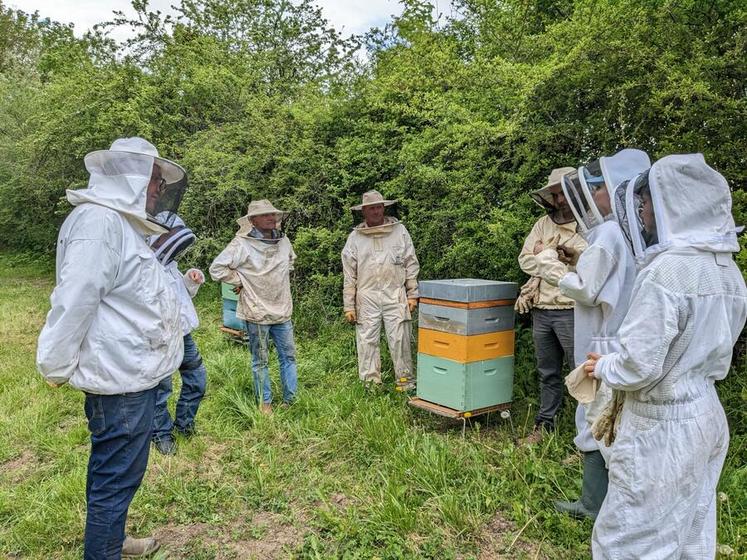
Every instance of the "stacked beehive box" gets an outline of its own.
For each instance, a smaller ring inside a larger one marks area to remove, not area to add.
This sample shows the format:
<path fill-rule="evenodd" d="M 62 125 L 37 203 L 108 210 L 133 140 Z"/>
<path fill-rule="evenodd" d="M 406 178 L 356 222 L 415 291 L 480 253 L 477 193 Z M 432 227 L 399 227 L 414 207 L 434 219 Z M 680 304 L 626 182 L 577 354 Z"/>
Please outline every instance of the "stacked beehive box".
<path fill-rule="evenodd" d="M 514 303 L 517 293 L 517 283 L 469 279 L 420 281 L 417 383 L 417 398 L 459 411 L 471 411 L 511 402 L 513 390 L 514 352 Z"/>
<path fill-rule="evenodd" d="M 222 283 L 221 288 L 223 303 L 222 313 L 223 319 L 223 326 L 233 330 L 241 331 L 245 330 L 244 322 L 236 317 L 236 312 L 238 301 L 238 295 L 233 292 L 234 286 L 226 283 Z"/>

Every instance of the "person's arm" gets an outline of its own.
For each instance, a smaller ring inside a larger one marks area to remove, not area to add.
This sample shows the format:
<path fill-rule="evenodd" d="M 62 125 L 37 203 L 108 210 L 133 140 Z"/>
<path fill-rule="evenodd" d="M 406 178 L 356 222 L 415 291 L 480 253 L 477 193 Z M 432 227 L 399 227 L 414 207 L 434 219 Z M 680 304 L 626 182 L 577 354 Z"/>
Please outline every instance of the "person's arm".
<path fill-rule="evenodd" d="M 344 279 L 343 286 L 343 308 L 345 312 L 355 311 L 356 307 L 357 277 L 357 251 L 351 235 L 348 239 L 341 255 Z"/>
<path fill-rule="evenodd" d="M 37 355 L 37 369 L 51 385 L 60 386 L 68 381 L 78 365 L 81 345 L 97 312 L 100 302 L 114 286 L 120 263 L 122 224 L 108 219 L 102 232 L 94 236 L 83 234 L 77 237 L 73 235 L 67 240 L 62 263 L 57 263 L 58 271 L 57 284 L 51 296 L 51 308 L 38 340 Z"/>
<path fill-rule="evenodd" d="M 235 237 L 215 259 L 209 268 L 209 273 L 212 279 L 216 281 L 221 281 L 236 286 L 241 286 L 241 281 L 237 270 L 241 263 L 242 252 L 239 238 Z"/>
<path fill-rule="evenodd" d="M 664 362 L 673 341 L 679 334 L 681 296 L 675 294 L 653 281 L 645 279 L 633 296 L 629 311 L 619 331 L 621 351 L 603 356 L 598 360 L 593 374 L 615 390 L 634 391 L 650 386 L 660 380 L 666 373 L 663 369 Z"/>
<path fill-rule="evenodd" d="M 294 271 L 295 262 L 297 257 L 293 249 L 292 245 L 290 245 L 289 265 L 289 269 L 291 272 Z"/>
<path fill-rule="evenodd" d="M 199 288 L 205 281 L 205 276 L 201 270 L 192 268 L 188 270 L 183 276 L 185 286 L 191 298 L 194 298 L 198 292 Z"/>
<path fill-rule="evenodd" d="M 541 220 L 538 220 L 534 225 L 526 239 L 519 255 L 518 260 L 521 269 L 530 276 L 538 276 L 538 271 L 535 253 L 535 246 L 542 241 L 542 238 L 540 224 Z"/>
<path fill-rule="evenodd" d="M 537 272 L 536 276 L 547 283 L 552 286 L 558 286 L 559 282 L 568 274 L 569 270 L 568 266 L 559 260 L 557 250 L 553 248 L 549 248 L 542 251 L 535 256 L 535 264 L 537 268 Z"/>
<path fill-rule="evenodd" d="M 564 275 L 557 284 L 562 294 L 584 305 L 593 306 L 601 303 L 598 299 L 601 292 L 608 281 L 617 264 L 617 258 L 603 247 L 596 245 L 591 245 L 581 254 L 575 268 L 575 272 L 570 272 Z"/>
<path fill-rule="evenodd" d="M 409 233 L 405 229 L 404 238 L 404 262 L 406 278 L 405 282 L 406 294 L 408 300 L 417 300 L 419 296 L 418 289 L 418 284 L 417 280 L 419 272 L 419 262 L 417 258 L 413 242 Z"/>

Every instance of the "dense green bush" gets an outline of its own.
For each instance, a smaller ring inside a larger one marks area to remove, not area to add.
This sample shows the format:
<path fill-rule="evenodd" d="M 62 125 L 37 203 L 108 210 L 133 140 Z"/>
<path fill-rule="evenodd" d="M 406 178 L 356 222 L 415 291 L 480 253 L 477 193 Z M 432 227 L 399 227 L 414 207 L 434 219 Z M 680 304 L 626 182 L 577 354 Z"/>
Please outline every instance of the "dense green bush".
<path fill-rule="evenodd" d="M 129 23 L 121 14 L 107 25 L 134 25 L 137 35 L 125 45 L 116 46 L 99 31 L 77 39 L 70 28 L 0 6 L 0 247 L 52 254 L 59 225 L 70 208 L 64 198 L 65 189 L 85 186 L 84 154 L 125 135 L 143 135 L 187 168 L 191 182 L 180 212 L 201 238 L 190 259 L 204 268 L 230 239 L 250 199 L 267 198 L 289 213 L 284 225 L 298 253 L 294 282 L 300 329 L 315 334 L 340 311 L 340 250 L 356 218 L 348 208 L 373 187 L 400 201 L 398 212 L 412 234 L 422 266 L 422 278 L 474 276 L 523 282 L 516 258 L 524 237 L 540 213 L 525 194 L 542 184 L 552 167 L 577 164 L 624 147 L 645 148 L 654 159 L 670 153 L 699 151 L 726 176 L 735 191 L 735 215 L 739 223 L 747 222 L 747 95 L 747 11 L 740 0 L 649 0 L 454 0 L 455 19 L 434 18 L 429 1 L 405 0 L 403 15 L 362 38 L 342 39 L 308 0 L 292 3 L 275 0 L 181 0 L 177 19 L 150 12 L 146 0 L 134 1 L 139 19 Z M 364 57 L 353 54 L 361 43 L 367 45 Z M 729 404 L 735 411 L 742 398 L 735 394 Z M 747 266 L 744 250 L 737 260 Z"/>

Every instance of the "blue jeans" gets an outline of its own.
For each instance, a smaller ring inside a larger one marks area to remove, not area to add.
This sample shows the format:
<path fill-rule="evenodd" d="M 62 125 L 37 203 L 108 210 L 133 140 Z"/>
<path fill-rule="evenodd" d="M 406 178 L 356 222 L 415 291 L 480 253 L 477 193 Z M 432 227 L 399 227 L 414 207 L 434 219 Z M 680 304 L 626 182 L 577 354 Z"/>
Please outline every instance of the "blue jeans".
<path fill-rule="evenodd" d="M 184 357 L 179 369 L 182 381 L 182 387 L 176 407 L 176 417 L 173 423 L 167 407 L 167 402 L 172 391 L 172 380 L 171 376 L 162 380 L 158 387 L 156 398 L 153 426 L 153 441 L 171 436 L 174 426 L 178 432 L 189 433 L 194 429 L 194 423 L 198 408 L 206 390 L 207 374 L 200 353 L 190 333 L 184 336 Z"/>
<path fill-rule="evenodd" d="M 91 453 L 89 458 L 86 489 L 87 511 L 84 541 L 84 560 L 117 560 L 121 558 L 122 546 L 125 536 L 125 526 L 128 508 L 142 480 L 148 463 L 156 391 L 156 387 L 141 392 L 113 395 L 101 395 L 85 394 L 85 411 L 91 436 Z"/>
<path fill-rule="evenodd" d="M 268 367 L 269 355 L 269 338 L 273 339 L 278 355 L 280 370 L 280 379 L 283 392 L 283 401 L 290 404 L 293 400 L 297 389 L 297 370 L 292 320 L 283 323 L 268 325 L 263 325 L 247 322 L 246 327 L 252 359 L 252 368 L 256 399 L 264 403 L 272 403 L 272 395 Z"/>

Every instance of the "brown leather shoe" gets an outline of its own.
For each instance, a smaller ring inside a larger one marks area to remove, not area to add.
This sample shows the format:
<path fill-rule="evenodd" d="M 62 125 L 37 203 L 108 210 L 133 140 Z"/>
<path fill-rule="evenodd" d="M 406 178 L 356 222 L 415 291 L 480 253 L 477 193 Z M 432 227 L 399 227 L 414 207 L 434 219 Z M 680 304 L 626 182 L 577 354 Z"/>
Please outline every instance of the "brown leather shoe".
<path fill-rule="evenodd" d="M 262 403 L 259 408 L 261 413 L 267 415 L 272 415 L 273 412 L 271 403 Z"/>
<path fill-rule="evenodd" d="M 519 439 L 518 443 L 522 446 L 529 445 L 534 445 L 540 443 L 544 436 L 544 432 L 543 428 L 539 426 L 535 426 L 532 432 L 527 436 L 523 438 Z"/>
<path fill-rule="evenodd" d="M 135 538 L 126 536 L 122 549 L 122 557 L 147 557 L 154 553 L 160 548 L 160 544 L 156 539 L 151 537 L 143 538 Z"/>

